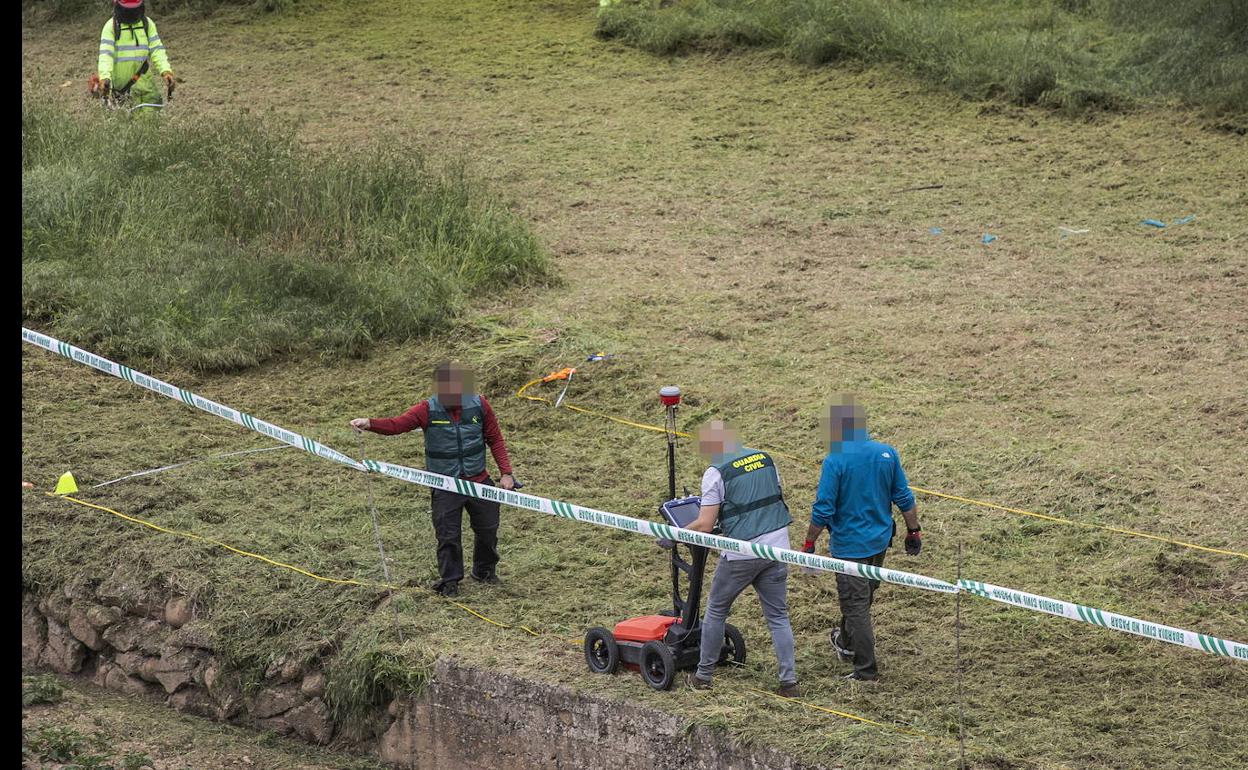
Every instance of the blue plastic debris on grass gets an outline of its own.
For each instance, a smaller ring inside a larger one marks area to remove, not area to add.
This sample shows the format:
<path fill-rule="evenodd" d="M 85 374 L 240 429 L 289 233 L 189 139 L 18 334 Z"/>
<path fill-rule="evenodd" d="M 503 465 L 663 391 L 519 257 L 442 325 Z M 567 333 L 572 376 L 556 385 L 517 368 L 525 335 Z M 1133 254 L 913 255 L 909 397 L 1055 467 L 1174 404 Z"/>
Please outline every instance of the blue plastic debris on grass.
<path fill-rule="evenodd" d="M 1157 228 L 1165 228 L 1166 224 L 1165 223 L 1155 219 L 1144 219 L 1140 224 L 1150 226 Z"/>
<path fill-rule="evenodd" d="M 989 244 L 996 240 L 997 240 L 997 236 L 990 234 L 986 233 L 981 236 L 981 244 Z"/>
<path fill-rule="evenodd" d="M 940 235 L 943 231 L 943 229 L 939 227 L 928 227 L 928 233 L 932 235 Z"/>
<path fill-rule="evenodd" d="M 1195 215 L 1187 215 L 1171 222 L 1171 226 L 1175 226 L 1185 224 L 1191 222 L 1195 220 Z"/>

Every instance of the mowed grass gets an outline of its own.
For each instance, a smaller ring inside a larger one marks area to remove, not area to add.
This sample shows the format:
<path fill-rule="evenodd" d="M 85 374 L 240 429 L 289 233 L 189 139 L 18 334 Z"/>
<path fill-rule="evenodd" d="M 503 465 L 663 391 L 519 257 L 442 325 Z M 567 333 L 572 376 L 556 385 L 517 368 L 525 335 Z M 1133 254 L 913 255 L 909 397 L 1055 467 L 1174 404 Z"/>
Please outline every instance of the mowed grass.
<path fill-rule="evenodd" d="M 75 112 L 30 100 L 22 111 L 22 319 L 106 355 L 204 370 L 242 368 L 291 353 L 360 356 L 378 341 L 403 341 L 441 329 L 462 307 L 464 298 L 537 283 L 547 278 L 547 255 L 528 227 L 452 160 L 432 161 L 416 150 L 372 145 L 320 158 L 298 147 L 289 128 L 239 114 L 208 121 L 187 115 L 135 120 L 123 113 Z"/>
<path fill-rule="evenodd" d="M 246 99 L 302 121 L 300 137 L 319 149 L 377 134 L 471 157 L 551 246 L 564 287 L 477 302 L 446 338 L 375 351 L 365 362 L 289 362 L 247 375 L 177 375 L 192 389 L 353 452 L 345 418 L 396 413 L 426 393 L 431 364 L 449 354 L 475 365 L 503 420 L 520 476 L 533 492 L 631 515 L 650 516 L 665 486 L 662 437 L 508 397 L 521 383 L 601 349 L 618 354 L 611 364 L 583 365 L 569 392 L 572 403 L 657 422 L 657 386 L 675 381 L 689 394 L 682 423 L 729 417 L 749 442 L 811 458 L 811 466 L 781 461 L 800 533 L 815 481 L 818 409 L 832 391 L 858 390 L 876 435 L 898 447 L 913 484 L 1094 522 L 1142 529 L 1241 551 L 1248 545 L 1227 512 L 1243 494 L 1245 335 L 1245 146 L 1234 137 L 1201 131 L 1187 115 L 1160 111 L 1074 123 L 1030 110 L 969 105 L 881 69 L 808 71 L 763 52 L 665 61 L 590 37 L 595 17 L 579 4 L 467 3 L 458 6 L 363 3 L 326 11 L 313 27 L 292 18 L 257 23 L 246 38 L 218 25 L 170 25 L 192 110 L 225 110 L 235 92 L 208 76 L 220 56 L 244 62 L 263 53 L 279 77 L 254 84 Z M 747 669 L 724 672 L 712 693 L 650 693 L 636 676 L 590 677 L 573 643 L 586 628 L 653 611 L 666 601 L 665 554 L 645 539 L 514 510 L 504 516 L 503 590 L 468 589 L 463 601 L 490 616 L 551 632 L 541 639 L 487 625 L 420 592 L 399 598 L 408 645 L 395 645 L 381 592 L 323 587 L 220 552 L 147 533 L 96 512 L 30 494 L 24 498 L 24 575 L 29 584 L 54 585 L 75 573 L 106 574 L 118 565 L 202 596 L 234 657 L 254 666 L 287 649 L 310 654 L 324 640 L 353 651 L 376 637 L 375 667 L 390 684 L 416 676 L 439 654 L 666 709 L 834 766 L 953 767 L 957 750 L 752 694 L 772 685 L 774 662 L 754 598 L 744 597 L 734 614 L 752 650 Z M 1241 663 L 967 598 L 962 603 L 967 723 L 974 767 L 1233 767 L 1244 764 Z M 963 575 L 1244 641 L 1248 574 L 1239 560 L 922 499 L 926 549 L 918 560 L 891 553 L 887 564 L 952 579 L 960 540 Z M 380 576 L 360 477 L 290 450 L 180 471 L 86 495 L 120 510 L 207 534 L 332 575 Z M 261 444 L 230 425 L 30 349 L 23 354 L 23 474 L 47 489 L 70 466 L 88 483 L 180 459 Z M 869 692 L 838 681 L 825 636 L 837 615 L 831 579 L 793 576 L 791 598 L 802 679 L 813 703 L 948 737 L 956 728 L 951 599 L 889 586 L 878 595 L 876 618 L 886 682 Z M 435 576 L 425 491 L 374 478 L 384 537 L 399 580 Z M 76 65 L 63 52 L 90 46 L 77 27 L 26 34 L 30 93 L 52 99 Z M 418 465 L 419 437 L 367 438 L 369 455 Z M 339 100 L 312 97 L 301 63 L 316 55 Z M 694 488 L 701 467 L 682 445 L 679 483 Z M 1170 221 L 1194 212 L 1195 222 L 1156 232 L 1137 224 L 1145 215 Z M 368 694 L 342 690 L 337 702 L 358 707 Z M 1058 225 L 1091 231 L 1062 239 Z"/>
<path fill-rule="evenodd" d="M 620 40 L 652 53 L 668 55 L 699 49 L 722 51 L 755 47 L 776 48 L 793 60 L 812 65 L 851 61 L 894 63 L 935 84 L 972 99 L 998 99 L 1059 108 L 1072 113 L 1123 108 L 1141 101 L 1167 101 L 1199 106 L 1230 121 L 1224 124 L 1243 133 L 1248 127 L 1248 8 L 1236 0 L 1206 0 L 1176 4 L 1162 0 L 978 0 L 909 2 L 861 0 L 687 0 L 664 4 L 622 1 L 603 10 L 595 32 L 601 37 Z"/>

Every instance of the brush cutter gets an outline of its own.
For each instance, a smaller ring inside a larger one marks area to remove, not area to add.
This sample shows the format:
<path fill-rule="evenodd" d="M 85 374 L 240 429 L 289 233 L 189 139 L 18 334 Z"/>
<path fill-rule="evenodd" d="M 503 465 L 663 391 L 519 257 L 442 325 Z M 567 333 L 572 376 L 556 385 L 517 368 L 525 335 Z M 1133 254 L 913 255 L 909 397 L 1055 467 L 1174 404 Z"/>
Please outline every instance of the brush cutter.
<path fill-rule="evenodd" d="M 127 107 L 123 105 L 133 85 L 149 70 L 150 63 L 146 60 L 140 68 L 125 84 L 118 88 L 111 88 L 109 84 L 99 78 L 97 73 L 92 73 L 88 79 L 88 93 L 92 96 L 100 99 L 102 104 L 106 109 L 115 110 L 124 108 L 129 113 L 142 108 L 150 108 L 163 109 L 169 105 L 173 96 L 175 85 L 172 80 L 166 83 L 162 103 L 154 103 L 146 102 Z"/>

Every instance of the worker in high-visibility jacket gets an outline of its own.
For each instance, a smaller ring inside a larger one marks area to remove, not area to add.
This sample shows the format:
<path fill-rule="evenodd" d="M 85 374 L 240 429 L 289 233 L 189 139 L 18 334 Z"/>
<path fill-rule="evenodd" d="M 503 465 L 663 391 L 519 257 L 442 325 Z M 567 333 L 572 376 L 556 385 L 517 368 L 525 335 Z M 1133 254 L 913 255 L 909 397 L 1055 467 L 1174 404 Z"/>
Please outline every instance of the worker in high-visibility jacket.
<path fill-rule="evenodd" d="M 104 92 L 125 92 L 142 103 L 161 103 L 160 95 L 152 77 L 153 70 L 159 74 L 168 88 L 172 90 L 174 77 L 165 48 L 154 21 L 146 15 L 143 0 L 114 0 L 114 15 L 104 25 L 101 33 L 97 69 L 97 75 Z"/>

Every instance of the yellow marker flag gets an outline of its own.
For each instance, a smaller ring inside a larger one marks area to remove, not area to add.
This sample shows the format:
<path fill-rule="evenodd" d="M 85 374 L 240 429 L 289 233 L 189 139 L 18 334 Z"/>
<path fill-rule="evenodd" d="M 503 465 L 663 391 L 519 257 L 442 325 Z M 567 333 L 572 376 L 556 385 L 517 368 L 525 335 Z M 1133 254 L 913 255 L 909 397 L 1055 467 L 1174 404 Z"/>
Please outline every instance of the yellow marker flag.
<path fill-rule="evenodd" d="M 60 495 L 74 494 L 79 491 L 74 478 L 71 472 L 66 472 L 60 477 L 53 494 Z"/>

